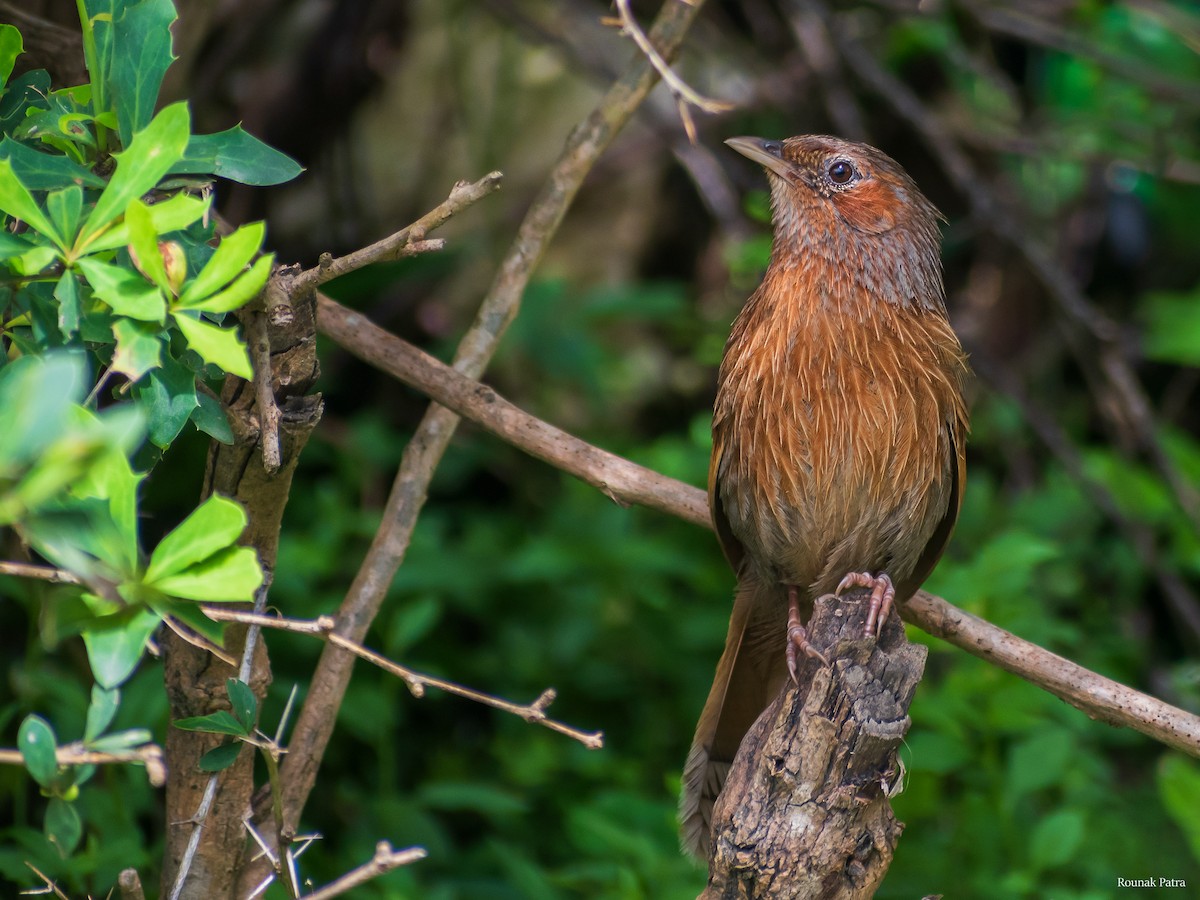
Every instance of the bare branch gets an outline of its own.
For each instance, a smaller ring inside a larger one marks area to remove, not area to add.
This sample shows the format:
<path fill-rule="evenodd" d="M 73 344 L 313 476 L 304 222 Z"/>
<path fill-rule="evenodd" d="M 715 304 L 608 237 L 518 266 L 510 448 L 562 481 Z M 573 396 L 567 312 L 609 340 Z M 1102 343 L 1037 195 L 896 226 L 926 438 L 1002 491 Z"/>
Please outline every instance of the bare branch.
<path fill-rule="evenodd" d="M 415 847 L 400 851 L 395 851 L 388 842 L 381 842 L 376 846 L 375 857 L 367 863 L 339 878 L 334 882 L 310 894 L 305 895 L 305 900 L 326 900 L 344 894 L 368 881 L 399 867 L 410 864 L 426 857 L 427 853 L 423 848 Z"/>
<path fill-rule="evenodd" d="M 728 111 L 734 108 L 734 104 L 705 97 L 697 92 L 676 74 L 638 24 L 629 7 L 629 0 L 615 0 L 618 16 L 616 22 L 620 25 L 622 32 L 630 37 L 641 52 L 647 59 L 676 99 L 679 113 L 690 142 L 696 143 L 696 131 L 689 107 L 693 106 L 704 112 L 712 114 Z"/>
<path fill-rule="evenodd" d="M 34 579 L 56 584 L 65 584 L 82 585 L 83 583 L 78 577 L 67 571 L 48 566 L 37 565 L 14 561 L 0 561 L 0 575 L 4 575 Z"/>
<path fill-rule="evenodd" d="M 418 390 L 526 452 L 589 483 L 619 504 L 640 504 L 707 527 L 710 519 L 706 501 L 691 487 L 587 443 L 517 408 L 491 389 L 467 377 L 324 295 L 318 295 L 318 330 L 361 359 Z"/>
<path fill-rule="evenodd" d="M 603 732 L 586 732 L 546 717 L 546 710 L 555 697 L 554 689 L 547 689 L 532 703 L 522 705 L 448 681 L 420 673 L 399 664 L 335 632 L 336 622 L 332 617 L 324 616 L 314 620 L 302 620 L 245 612 L 214 605 L 204 605 L 203 612 L 215 621 L 236 622 L 314 636 L 338 646 L 402 679 L 415 697 L 423 697 L 426 688 L 430 687 L 513 714 L 531 723 L 539 724 L 578 741 L 591 750 L 603 747 Z"/>
<path fill-rule="evenodd" d="M 503 178 L 502 172 L 494 171 L 473 183 L 462 181 L 456 183 L 445 201 L 412 224 L 369 246 L 337 258 L 324 253 L 317 266 L 301 273 L 290 287 L 291 292 L 298 292 L 312 288 L 372 263 L 395 260 L 423 252 L 442 249 L 443 242 L 439 240 L 426 240 L 425 235 L 441 225 L 450 218 L 499 188 Z"/>
<path fill-rule="evenodd" d="M 602 489 L 615 499 L 637 502 L 710 528 L 705 495 L 701 490 L 655 473 L 594 447 L 519 410 L 486 387 L 467 379 L 361 318 L 326 299 L 319 298 L 319 325 L 338 340 L 361 340 L 364 347 L 352 347 L 363 359 L 378 365 L 506 441 Z M 1184 752 L 1200 757 L 1200 717 L 1109 680 L 954 607 L 946 601 L 923 592 L 900 608 L 905 620 L 973 654 L 993 662 L 1079 708 L 1093 718 L 1131 728 Z M 617 481 L 612 473 L 622 471 L 626 480 Z"/>
<path fill-rule="evenodd" d="M 81 742 L 74 742 L 56 747 L 56 761 L 60 766 L 118 764 L 140 764 L 145 766 L 149 783 L 154 787 L 161 787 L 166 782 L 166 772 L 162 747 L 156 744 L 148 743 L 125 751 L 103 752 L 93 750 L 87 747 Z M 24 759 L 20 751 L 15 749 L 0 749 L 0 764 L 13 765 L 24 765 Z"/>
<path fill-rule="evenodd" d="M 137 869 L 128 868 L 121 871 L 118 877 L 118 888 L 120 892 L 121 900 L 145 900 L 144 890 Z"/>

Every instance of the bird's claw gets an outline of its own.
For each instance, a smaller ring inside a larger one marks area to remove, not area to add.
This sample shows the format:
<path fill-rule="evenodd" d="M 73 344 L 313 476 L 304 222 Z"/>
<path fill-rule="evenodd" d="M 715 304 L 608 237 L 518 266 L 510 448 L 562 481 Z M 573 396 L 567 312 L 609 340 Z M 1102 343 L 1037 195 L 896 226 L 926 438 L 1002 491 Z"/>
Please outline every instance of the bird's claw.
<path fill-rule="evenodd" d="M 868 613 L 863 633 L 865 637 L 878 639 L 881 635 L 884 624 L 894 605 L 895 589 L 890 577 L 883 573 L 875 577 L 868 572 L 851 572 L 844 577 L 835 590 L 835 595 L 840 596 L 843 591 L 851 587 L 864 587 L 871 588 Z"/>
<path fill-rule="evenodd" d="M 827 668 L 830 664 L 825 655 L 810 643 L 801 619 L 797 592 L 795 587 L 790 587 L 788 592 L 789 602 L 785 655 L 788 671 L 793 683 L 798 686 L 799 656 L 801 652 L 808 657 L 820 660 Z"/>

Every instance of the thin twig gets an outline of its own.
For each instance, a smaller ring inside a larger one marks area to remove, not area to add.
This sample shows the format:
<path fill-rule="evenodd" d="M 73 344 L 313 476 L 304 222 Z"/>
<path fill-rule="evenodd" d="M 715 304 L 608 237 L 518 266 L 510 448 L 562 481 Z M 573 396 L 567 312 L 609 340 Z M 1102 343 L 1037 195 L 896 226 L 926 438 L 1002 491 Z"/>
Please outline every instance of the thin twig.
<path fill-rule="evenodd" d="M 302 272 L 289 288 L 294 294 L 310 289 L 372 263 L 395 260 L 420 253 L 443 249 L 444 242 L 440 240 L 426 240 L 425 235 L 438 227 L 451 217 L 499 188 L 503 178 L 502 172 L 493 171 L 475 183 L 460 181 L 453 186 L 447 199 L 416 222 L 369 246 L 337 258 L 324 253 L 317 266 Z"/>
<path fill-rule="evenodd" d="M 527 214 L 472 324 L 456 351 L 455 367 L 470 378 L 482 373 L 519 308 L 524 289 L 589 171 L 657 82 L 656 69 L 643 57 L 638 57 L 602 97 L 593 111 L 570 135 L 563 152 Z M 459 421 L 457 415 L 436 405 L 429 409 L 405 451 L 374 541 L 338 613 L 338 634 L 361 643 L 405 554 L 435 470 Z M 331 710 L 339 709 L 353 668 L 354 655 L 330 644 L 323 651 L 289 745 L 291 752 L 283 764 L 285 829 L 292 830 L 316 781 L 316 774 L 335 724 Z M 666 0 L 649 35 L 664 60 L 672 59 L 702 4 Z M 257 882 L 259 873 L 248 867 L 240 885 L 248 890 Z"/>
<path fill-rule="evenodd" d="M 148 743 L 129 750 L 108 752 L 97 751 L 87 747 L 81 742 L 75 742 L 56 747 L 56 760 L 59 766 L 86 765 L 121 764 L 135 763 L 145 766 L 149 783 L 155 788 L 165 785 L 166 773 L 163 750 L 158 744 Z M 0 749 L 0 764 L 9 765 L 24 765 L 24 759 L 20 751 L 15 749 Z"/>
<path fill-rule="evenodd" d="M 724 112 L 734 108 L 734 104 L 705 97 L 692 88 L 676 74 L 638 24 L 629 7 L 629 0 L 615 0 L 618 16 L 617 22 L 624 34 L 628 35 L 653 67 L 676 99 L 679 113 L 690 142 L 696 143 L 696 131 L 689 107 L 693 106 L 709 114 Z"/>
<path fill-rule="evenodd" d="M 519 704 L 442 679 L 420 673 L 399 664 L 337 633 L 335 620 L 328 615 L 311 620 L 302 620 L 245 612 L 214 605 L 206 605 L 201 608 L 213 620 L 223 622 L 236 622 L 314 636 L 338 646 L 402 679 L 415 697 L 423 697 L 426 688 L 433 688 L 516 715 L 528 722 L 539 724 L 578 741 L 591 750 L 603 747 L 603 732 L 586 732 L 546 717 L 546 710 L 555 696 L 552 688 L 544 692 L 531 704 Z"/>
<path fill-rule="evenodd" d="M 25 861 L 25 865 L 37 875 L 46 885 L 48 890 L 61 900 L 69 900 L 68 896 L 46 875 L 29 861 Z"/>
<path fill-rule="evenodd" d="M 376 847 L 375 855 L 372 860 L 344 875 L 323 888 L 305 896 L 304 900 L 327 900 L 341 895 L 377 877 L 402 866 L 410 864 L 426 857 L 427 853 L 423 848 L 414 847 L 399 851 L 394 851 L 388 842 L 380 842 Z"/>

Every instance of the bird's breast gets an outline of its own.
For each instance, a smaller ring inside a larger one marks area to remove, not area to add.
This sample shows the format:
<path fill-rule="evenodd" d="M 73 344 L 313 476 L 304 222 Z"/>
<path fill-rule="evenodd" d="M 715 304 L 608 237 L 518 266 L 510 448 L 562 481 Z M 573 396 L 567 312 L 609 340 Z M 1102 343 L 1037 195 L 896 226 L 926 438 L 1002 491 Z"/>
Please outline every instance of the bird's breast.
<path fill-rule="evenodd" d="M 966 368 L 958 342 L 943 315 L 881 304 L 863 309 L 833 309 L 756 294 L 736 322 L 722 364 L 714 413 L 714 455 L 710 486 L 734 536 L 761 577 L 810 588 L 813 595 L 831 590 L 848 570 L 888 571 L 899 584 L 908 577 L 949 505 L 953 479 L 954 427 L 965 418 L 961 390 Z"/>

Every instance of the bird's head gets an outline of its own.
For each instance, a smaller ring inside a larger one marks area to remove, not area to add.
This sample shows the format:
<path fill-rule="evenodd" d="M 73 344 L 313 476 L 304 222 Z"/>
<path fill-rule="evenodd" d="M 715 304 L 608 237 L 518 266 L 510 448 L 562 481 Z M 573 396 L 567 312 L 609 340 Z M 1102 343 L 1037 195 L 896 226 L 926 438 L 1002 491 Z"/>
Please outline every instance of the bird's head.
<path fill-rule="evenodd" d="M 813 257 L 857 273 L 862 286 L 876 289 L 890 282 L 894 301 L 941 304 L 941 285 L 939 213 L 899 164 L 874 147 L 829 136 L 807 135 L 779 141 L 753 137 L 736 137 L 725 141 L 731 148 L 766 168 L 770 184 L 775 236 L 773 260 L 778 265 L 800 264 Z"/>

